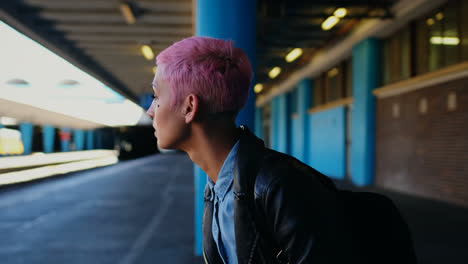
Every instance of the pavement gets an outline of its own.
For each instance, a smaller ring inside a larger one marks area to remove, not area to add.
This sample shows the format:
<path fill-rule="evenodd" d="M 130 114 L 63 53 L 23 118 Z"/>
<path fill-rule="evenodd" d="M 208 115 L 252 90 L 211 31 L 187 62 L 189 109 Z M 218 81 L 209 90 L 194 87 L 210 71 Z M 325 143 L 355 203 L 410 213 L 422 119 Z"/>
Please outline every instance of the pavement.
<path fill-rule="evenodd" d="M 115 165 L 67 175 L 30 184 L 26 184 L 0 189 L 0 264 L 27 263 L 67 264 L 80 263 L 118 264 L 149 263 L 203 263 L 203 258 L 193 256 L 194 235 L 193 168 L 191 161 L 183 154 L 165 154 L 150 156 L 136 160 L 121 162 Z"/>
<path fill-rule="evenodd" d="M 32 183 L 0 188 L 0 264 L 33 263 L 45 263 L 49 264 L 98 263 L 126 264 L 141 263 L 169 263 L 174 264 L 191 263 L 202 264 L 204 259 L 193 256 L 194 235 L 193 166 L 186 154 L 176 153 L 154 155 L 134 160 L 126 161 L 107 167 L 74 173 Z M 373 191 L 385 194 L 393 200 L 409 224 L 419 262 L 424 264 L 441 263 L 468 263 L 468 209 L 433 200 L 416 197 L 373 187 L 367 188 L 357 188 L 345 181 L 337 181 L 338 188 Z"/>

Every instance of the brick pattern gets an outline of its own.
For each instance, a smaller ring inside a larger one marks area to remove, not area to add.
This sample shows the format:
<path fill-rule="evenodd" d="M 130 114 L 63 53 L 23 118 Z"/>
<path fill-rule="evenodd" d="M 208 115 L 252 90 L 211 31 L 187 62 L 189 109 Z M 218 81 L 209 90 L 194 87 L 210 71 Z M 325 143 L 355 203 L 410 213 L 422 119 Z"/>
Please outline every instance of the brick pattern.
<path fill-rule="evenodd" d="M 468 207 L 468 77 L 438 85 L 399 95 L 378 100 L 377 105 L 376 179 L 376 185 L 386 188 L 416 195 L 440 200 Z M 448 98 L 450 92 L 455 92 L 457 106 L 455 110 L 448 110 Z M 427 100 L 426 114 L 422 114 L 421 110 L 423 97 Z M 399 112 L 399 116 L 395 117 L 395 112 Z"/>

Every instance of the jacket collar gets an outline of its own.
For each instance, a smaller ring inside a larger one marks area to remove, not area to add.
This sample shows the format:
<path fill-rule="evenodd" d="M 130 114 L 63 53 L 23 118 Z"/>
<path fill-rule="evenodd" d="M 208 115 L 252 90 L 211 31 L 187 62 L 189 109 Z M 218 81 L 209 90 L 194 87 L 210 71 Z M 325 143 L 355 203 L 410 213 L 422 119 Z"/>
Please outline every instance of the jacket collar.
<path fill-rule="evenodd" d="M 238 263 L 251 263 L 259 236 L 258 231 L 254 222 L 254 217 L 253 213 L 255 209 L 254 198 L 254 186 L 259 167 L 260 158 L 265 150 L 263 141 L 258 138 L 245 126 L 240 125 L 241 134 L 239 142 L 238 163 L 238 169 L 234 176 L 233 190 L 235 199 L 234 204 L 235 211 L 234 215 Z"/>

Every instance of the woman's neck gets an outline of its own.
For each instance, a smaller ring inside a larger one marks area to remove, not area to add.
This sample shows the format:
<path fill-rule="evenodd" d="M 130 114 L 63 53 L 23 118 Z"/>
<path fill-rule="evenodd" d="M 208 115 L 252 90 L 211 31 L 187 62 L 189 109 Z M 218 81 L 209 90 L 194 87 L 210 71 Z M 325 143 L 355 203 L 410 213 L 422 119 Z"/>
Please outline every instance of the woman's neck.
<path fill-rule="evenodd" d="M 189 140 L 183 150 L 187 152 L 192 161 L 198 165 L 202 170 L 206 172 L 211 179 L 216 183 L 220 171 L 227 157 L 240 136 L 240 131 L 236 127 L 234 123 L 230 124 L 212 126 L 204 124 L 195 124 L 192 128 L 192 134 Z"/>

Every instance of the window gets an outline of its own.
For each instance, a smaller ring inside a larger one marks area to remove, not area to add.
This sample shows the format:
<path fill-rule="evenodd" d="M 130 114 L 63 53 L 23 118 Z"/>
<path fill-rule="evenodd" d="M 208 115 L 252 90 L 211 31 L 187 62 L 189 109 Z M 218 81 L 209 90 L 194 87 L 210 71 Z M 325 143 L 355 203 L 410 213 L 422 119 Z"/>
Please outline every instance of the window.
<path fill-rule="evenodd" d="M 468 16 L 464 15 L 468 13 L 468 1 L 454 0 L 448 1 L 446 5 L 421 18 L 414 21 L 398 32 L 384 40 L 382 48 L 382 84 L 385 85 L 449 66 L 464 61 L 468 60 Z"/>
<path fill-rule="evenodd" d="M 460 41 L 457 22 L 457 11 L 458 5 L 457 1 L 449 1 L 446 8 L 444 10 L 443 27 L 444 25 L 443 36 L 446 40 L 446 45 L 442 45 L 446 51 L 444 53 L 445 57 L 444 66 L 447 66 L 455 64 L 459 62 L 459 47 Z M 466 2 L 465 0 L 461 2 Z"/>
<path fill-rule="evenodd" d="M 460 30 L 461 48 L 461 60 L 466 61 L 468 61 L 468 15 L 465 14 L 468 14 L 468 1 L 460 1 L 462 6 L 458 9 L 460 10 L 459 14 L 463 14 L 465 15 L 460 15 L 460 24 L 459 28 L 462 30 Z"/>
<path fill-rule="evenodd" d="M 331 102 L 339 99 L 340 97 L 340 92 L 341 86 L 342 86 L 340 82 L 342 73 L 341 75 L 340 67 L 333 67 L 332 69 L 327 72 L 327 102 Z"/>

